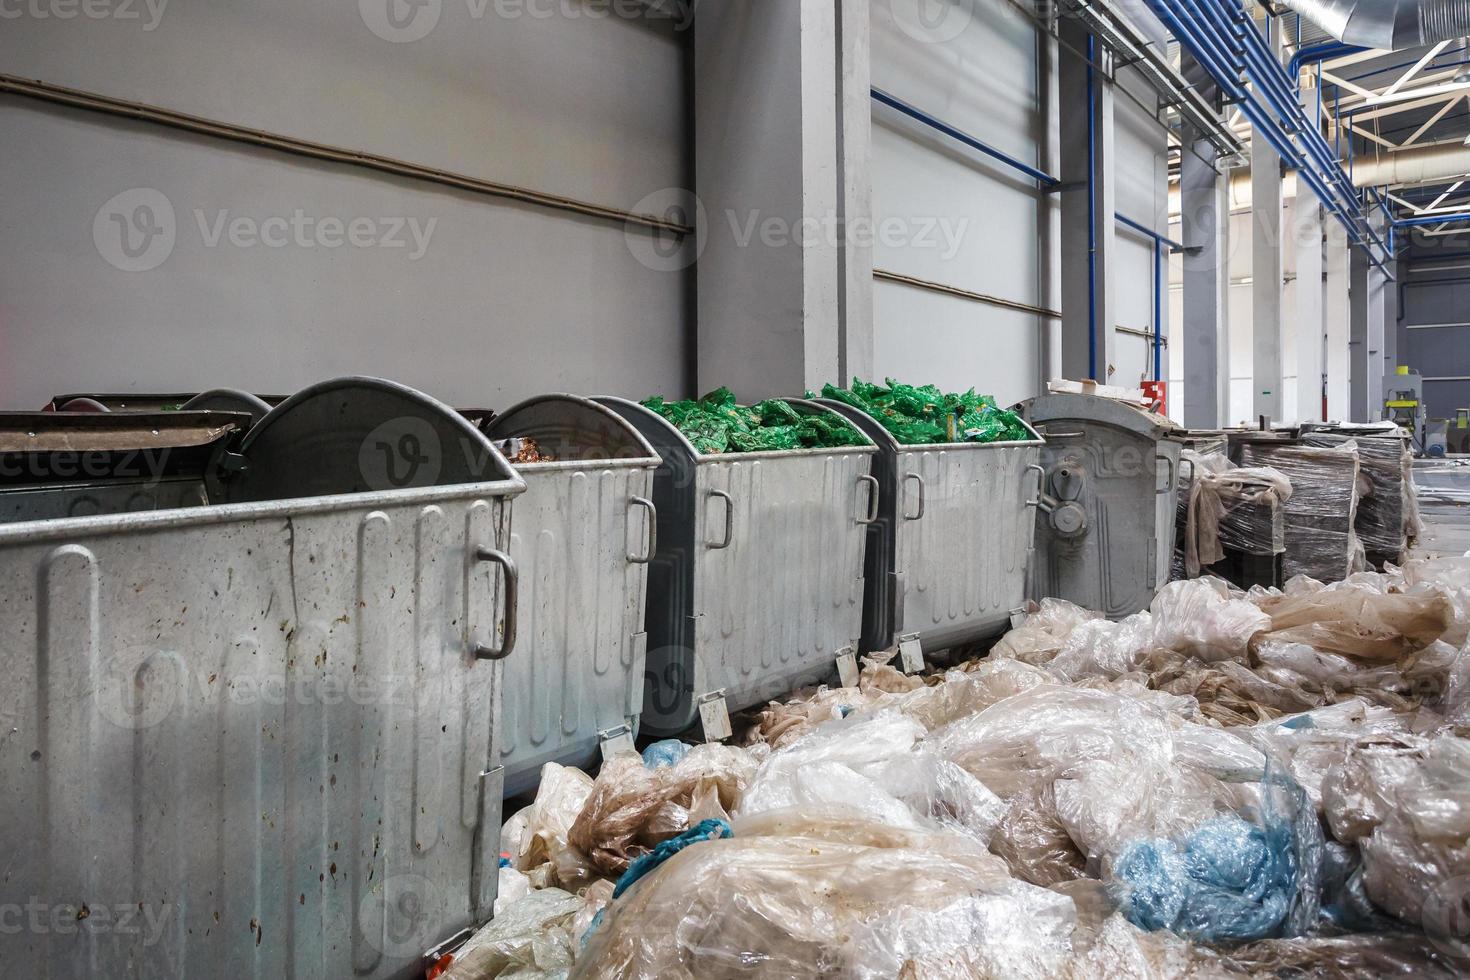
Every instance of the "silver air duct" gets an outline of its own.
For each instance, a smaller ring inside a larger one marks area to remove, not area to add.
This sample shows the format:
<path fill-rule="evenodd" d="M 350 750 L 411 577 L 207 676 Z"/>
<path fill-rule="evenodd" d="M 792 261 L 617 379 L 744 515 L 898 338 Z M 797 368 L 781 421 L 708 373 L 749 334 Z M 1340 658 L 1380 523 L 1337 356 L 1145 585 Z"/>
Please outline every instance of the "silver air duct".
<path fill-rule="evenodd" d="M 1470 35 L 1470 0 L 1298 0 L 1285 0 L 1287 6 L 1334 37 L 1346 43 L 1369 48 L 1399 50 L 1429 45 Z"/>

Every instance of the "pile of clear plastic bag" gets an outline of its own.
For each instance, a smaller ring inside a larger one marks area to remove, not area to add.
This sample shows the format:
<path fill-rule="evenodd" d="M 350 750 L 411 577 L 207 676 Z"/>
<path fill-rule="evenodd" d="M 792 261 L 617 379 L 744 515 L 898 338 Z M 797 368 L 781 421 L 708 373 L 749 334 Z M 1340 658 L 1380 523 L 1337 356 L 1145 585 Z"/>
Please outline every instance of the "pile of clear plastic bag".
<path fill-rule="evenodd" d="M 863 977 L 945 978 L 1044 977 L 1451 976 L 1470 967 L 1460 916 L 1470 883 L 1470 742 L 1455 731 L 1470 692 L 1470 558 L 1417 562 L 1383 573 L 1357 573 L 1332 586 L 1300 577 L 1281 590 L 1241 591 L 1210 577 L 1170 583 L 1147 610 L 1116 623 L 1062 601 L 1037 603 L 985 658 L 913 678 L 876 659 L 866 662 L 857 687 L 806 690 L 751 714 L 742 747 L 661 745 L 608 759 L 596 779 L 549 765 L 535 804 L 508 821 L 505 920 L 461 961 L 500 969 L 474 976 Z M 609 903 L 615 879 L 663 843 L 659 850 Z"/>
<path fill-rule="evenodd" d="M 1066 966 L 1075 919 L 1074 903 L 1063 895 L 1013 879 L 1001 861 L 964 837 L 895 828 L 852 811 L 807 809 L 770 812 L 736 822 L 734 839 L 710 842 L 683 851 L 613 905 L 604 923 L 591 935 L 573 977 L 746 978 L 893 978 L 905 969 L 932 971 L 925 963 L 948 957 L 964 967 L 949 976 L 1055 977 Z"/>

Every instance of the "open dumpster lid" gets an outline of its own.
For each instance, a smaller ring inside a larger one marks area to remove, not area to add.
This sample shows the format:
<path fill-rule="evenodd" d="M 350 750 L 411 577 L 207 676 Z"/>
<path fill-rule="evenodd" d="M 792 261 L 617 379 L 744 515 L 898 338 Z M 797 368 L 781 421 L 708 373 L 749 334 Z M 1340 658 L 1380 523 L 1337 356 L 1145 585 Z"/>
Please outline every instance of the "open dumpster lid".
<path fill-rule="evenodd" d="M 174 412 L 154 413 L 60 413 L 56 412 L 0 413 L 0 486 L 18 486 L 82 480 L 103 480 L 134 477 L 145 470 L 153 478 L 184 474 L 201 475 L 219 450 L 250 427 L 250 416 L 232 412 Z"/>
<path fill-rule="evenodd" d="M 232 503 L 519 480 L 489 439 L 459 412 L 421 392 L 385 379 L 350 377 L 319 383 L 296 394 L 275 408 L 251 429 L 221 480 L 221 493 Z"/>

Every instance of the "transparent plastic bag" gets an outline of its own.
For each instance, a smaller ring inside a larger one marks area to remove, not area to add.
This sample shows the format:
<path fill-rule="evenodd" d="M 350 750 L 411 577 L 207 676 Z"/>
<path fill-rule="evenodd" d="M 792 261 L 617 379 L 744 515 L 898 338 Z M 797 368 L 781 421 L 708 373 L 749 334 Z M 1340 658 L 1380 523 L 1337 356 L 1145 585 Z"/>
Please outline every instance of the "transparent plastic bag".
<path fill-rule="evenodd" d="M 737 812 L 743 816 L 797 807 L 843 807 L 868 813 L 875 822 L 911 829 L 947 829 L 972 837 L 982 846 L 989 840 L 1006 807 L 976 777 L 918 744 L 926 731 L 920 723 L 892 710 L 871 717 L 827 724 L 765 761 L 749 782 Z"/>
<path fill-rule="evenodd" d="M 1374 903 L 1406 922 L 1423 923 L 1426 902 L 1454 879 L 1470 874 L 1470 740 L 1447 735 L 1436 738 L 1424 750 L 1414 771 L 1391 786 L 1379 786 L 1389 802 L 1388 811 L 1366 839 L 1361 840 L 1365 889 Z M 1450 896 L 1452 902 L 1464 896 Z"/>
<path fill-rule="evenodd" d="M 569 830 L 593 789 L 593 779 L 579 769 L 549 763 L 543 766 L 537 794 L 533 803 L 507 821 L 502 831 L 501 846 L 512 853 L 512 864 L 516 869 L 528 873 L 565 855 Z"/>
<path fill-rule="evenodd" d="M 1074 630 L 1084 622 L 1105 620 L 1103 614 L 1087 610 L 1066 600 L 1046 598 L 1029 611 L 1021 624 L 1007 633 L 989 652 L 992 659 L 1011 659 L 1034 665 L 1046 665 L 1061 651 Z"/>
<path fill-rule="evenodd" d="M 864 826 L 838 810 L 832 830 L 820 832 L 821 814 L 810 808 L 784 816 L 778 813 L 737 824 L 735 838 L 690 846 L 614 903 L 602 925 L 591 935 L 574 977 L 745 978 L 892 978 L 913 964 L 953 954 L 994 976 L 1052 977 L 1065 965 L 1076 915 L 1070 898 L 1011 879 L 998 859 L 960 837 Z M 762 828 L 780 828 L 781 836 L 761 836 Z M 881 840 L 885 846 L 851 842 Z"/>
<path fill-rule="evenodd" d="M 1186 655 L 1206 662 L 1245 658 L 1251 639 L 1271 628 L 1271 620 L 1252 603 L 1232 596 L 1229 584 L 1215 577 L 1168 583 L 1155 597 L 1150 606 L 1153 617 L 1152 645 Z"/>
<path fill-rule="evenodd" d="M 605 762 L 583 806 L 568 832 L 568 844 L 580 855 L 584 855 L 591 872 L 612 878 L 622 874 L 633 859 L 647 852 L 658 843 L 689 829 L 690 824 L 706 818 L 727 818 L 740 799 L 760 760 L 751 750 L 719 744 L 696 745 L 676 765 L 650 770 L 636 754 L 618 754 Z M 568 884 L 586 885 L 591 877 Z"/>
<path fill-rule="evenodd" d="M 1442 595 L 1410 595 L 1380 592 L 1363 584 L 1341 583 L 1310 594 L 1274 596 L 1262 599 L 1258 605 L 1271 619 L 1271 633 L 1265 638 L 1276 642 L 1303 643 L 1319 651 L 1334 652 L 1364 660 L 1397 661 L 1430 645 L 1444 635 L 1455 619 L 1451 601 Z"/>
<path fill-rule="evenodd" d="M 566 977 L 572 965 L 576 943 L 573 924 L 583 905 L 583 899 L 554 887 L 532 892 L 511 904 L 472 936 L 456 953 L 447 971 L 441 975 L 442 980 L 488 980 L 500 977 L 514 977 L 518 980 L 555 980 Z"/>

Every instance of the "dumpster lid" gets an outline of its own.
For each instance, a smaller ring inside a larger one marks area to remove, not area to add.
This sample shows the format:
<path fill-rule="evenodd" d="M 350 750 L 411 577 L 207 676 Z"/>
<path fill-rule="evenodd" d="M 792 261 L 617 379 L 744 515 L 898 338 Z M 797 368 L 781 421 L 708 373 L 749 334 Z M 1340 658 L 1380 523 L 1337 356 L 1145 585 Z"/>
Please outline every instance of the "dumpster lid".
<path fill-rule="evenodd" d="M 455 410 L 417 390 L 384 379 L 349 377 L 320 383 L 295 394 L 274 409 L 252 428 L 219 480 L 226 502 L 249 502 L 502 481 L 521 482 L 486 436 Z"/>
<path fill-rule="evenodd" d="M 13 487 L 67 482 L 130 479 L 145 475 L 153 479 L 186 474 L 200 478 L 215 455 L 251 426 L 249 416 L 235 413 L 191 412 L 150 413 L 64 413 L 56 412 L 0 413 L 0 461 L 4 461 L 0 485 Z"/>
<path fill-rule="evenodd" d="M 1028 422 L 1037 427 L 1053 422 L 1069 421 L 1098 423 L 1133 432 L 1150 440 L 1178 439 L 1184 431 L 1178 425 L 1167 418 L 1119 400 L 1092 395 L 1062 392 L 1045 394 L 1022 402 L 1016 408 Z"/>
<path fill-rule="evenodd" d="M 214 411 L 175 411 L 159 413 L 68 413 L 56 412 L 0 413 L 0 453 L 112 452 L 151 449 L 178 449 L 212 445 L 249 426 L 249 416 L 237 413 Z"/>
<path fill-rule="evenodd" d="M 54 396 L 43 411 L 138 412 L 152 413 L 177 411 L 187 407 L 191 400 L 203 397 L 200 392 L 176 393 L 155 393 L 141 392 L 129 393 L 77 392 Z M 283 395 L 249 395 L 248 397 L 262 402 L 269 408 L 285 400 Z M 235 390 L 222 388 L 203 393 L 205 395 Z M 214 408 L 210 405 L 193 406 L 203 409 Z"/>
<path fill-rule="evenodd" d="M 261 397 L 236 389 L 220 388 L 204 392 L 188 400 L 183 406 L 184 411 L 208 410 L 241 413 L 249 416 L 252 425 L 264 417 L 271 409 L 272 405 Z"/>
<path fill-rule="evenodd" d="M 481 423 L 481 430 L 492 440 L 524 439 L 533 441 L 545 461 L 515 465 L 538 465 L 595 462 L 607 464 L 659 465 L 660 457 L 650 442 L 626 419 L 608 407 L 589 398 L 571 394 L 553 393 L 528 399 Z"/>

